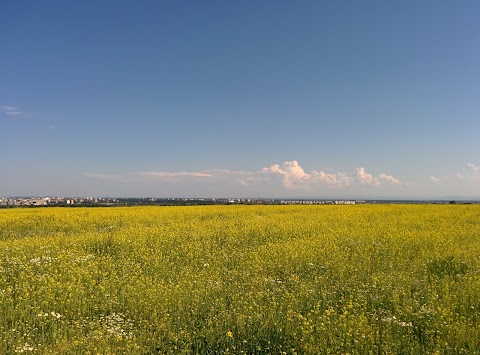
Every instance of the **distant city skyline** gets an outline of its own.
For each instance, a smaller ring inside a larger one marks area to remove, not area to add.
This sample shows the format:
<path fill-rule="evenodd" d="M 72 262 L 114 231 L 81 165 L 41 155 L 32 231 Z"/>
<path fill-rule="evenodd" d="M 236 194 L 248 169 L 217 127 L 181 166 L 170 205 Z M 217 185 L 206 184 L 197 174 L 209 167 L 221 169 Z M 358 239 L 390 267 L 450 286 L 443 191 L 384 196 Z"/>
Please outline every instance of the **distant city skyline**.
<path fill-rule="evenodd" d="M 480 45 L 480 2 L 422 1 L 383 2 L 371 1 L 320 2 L 314 1 L 286 2 L 267 1 L 213 2 L 103 1 L 99 3 L 69 3 L 55 0 L 46 2 L 9 2 L 1 5 L 0 22 L 0 196 L 185 197 L 411 199 L 480 198 Z"/>

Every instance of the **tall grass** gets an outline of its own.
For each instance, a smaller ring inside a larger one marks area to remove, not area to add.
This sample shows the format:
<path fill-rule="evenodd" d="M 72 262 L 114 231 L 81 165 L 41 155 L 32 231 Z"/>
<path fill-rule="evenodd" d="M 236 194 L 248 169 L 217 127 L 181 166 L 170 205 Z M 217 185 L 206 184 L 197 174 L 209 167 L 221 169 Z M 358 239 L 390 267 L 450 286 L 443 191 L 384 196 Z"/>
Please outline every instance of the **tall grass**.
<path fill-rule="evenodd" d="M 151 353 L 318 354 L 463 354 L 480 353 L 480 206 L 391 205 L 363 206 L 241 206 L 44 209 L 0 210 L 0 353 L 35 352 L 50 354 L 147 354 Z"/>

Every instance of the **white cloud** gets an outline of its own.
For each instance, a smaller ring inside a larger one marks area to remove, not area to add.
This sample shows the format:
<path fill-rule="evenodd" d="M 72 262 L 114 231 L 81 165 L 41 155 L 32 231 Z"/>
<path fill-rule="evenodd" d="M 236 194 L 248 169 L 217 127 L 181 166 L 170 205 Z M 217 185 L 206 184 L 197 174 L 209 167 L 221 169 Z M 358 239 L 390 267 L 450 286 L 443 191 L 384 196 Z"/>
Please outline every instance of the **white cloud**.
<path fill-rule="evenodd" d="M 135 175 L 147 177 L 168 178 L 189 177 L 212 177 L 212 174 L 207 172 L 169 172 L 157 171 L 154 171 L 150 172 L 143 172 L 135 173 Z"/>
<path fill-rule="evenodd" d="M 24 114 L 24 112 L 22 111 L 8 111 L 4 113 L 8 116 L 23 116 Z"/>
<path fill-rule="evenodd" d="M 379 181 L 371 174 L 366 172 L 365 168 L 364 167 L 360 167 L 356 169 L 356 177 L 360 184 L 367 185 L 378 185 Z"/>
<path fill-rule="evenodd" d="M 121 174 L 86 173 L 83 175 L 93 178 L 105 180 L 125 182 L 132 181 L 140 181 L 147 178 L 151 181 L 156 181 L 177 182 L 186 179 L 190 181 L 206 181 L 206 179 L 213 182 L 233 184 L 247 188 L 253 186 L 269 186 L 275 189 L 275 185 L 280 183 L 283 187 L 289 190 L 298 189 L 309 189 L 323 187 L 344 188 L 356 185 L 379 187 L 387 185 L 396 185 L 401 184 L 399 180 L 393 176 L 382 173 L 377 176 L 367 172 L 363 167 L 357 168 L 355 173 L 316 171 L 306 172 L 295 159 L 294 161 L 287 161 L 282 164 L 276 164 L 263 168 L 258 171 L 239 171 L 223 169 L 217 169 L 189 172 L 182 171 L 178 172 L 157 171 L 137 172 Z"/>
<path fill-rule="evenodd" d="M 5 106 L 0 106 L 0 109 L 4 111 L 16 111 L 17 109 L 17 108 L 13 106 L 9 106 L 7 105 Z"/>
<path fill-rule="evenodd" d="M 470 173 L 475 176 L 480 175 L 480 166 L 476 165 L 472 163 L 468 163 L 467 165 Z"/>
<path fill-rule="evenodd" d="M 4 105 L 5 106 L 0 106 L 0 110 L 4 115 L 9 116 L 23 116 L 24 114 L 24 112 L 14 106 Z"/>
<path fill-rule="evenodd" d="M 282 180 L 285 187 L 290 189 L 296 187 L 306 187 L 312 178 L 312 174 L 307 174 L 303 169 L 298 163 L 297 161 L 291 161 L 289 162 L 284 162 L 281 168 L 279 164 L 275 164 L 269 167 L 264 167 L 261 171 L 261 173 L 268 173 L 277 174 L 283 176 Z"/>
<path fill-rule="evenodd" d="M 476 181 L 480 180 L 480 166 L 473 163 L 467 163 L 465 168 L 460 172 L 456 172 L 455 176 L 458 180 L 465 181 Z"/>
<path fill-rule="evenodd" d="M 380 174 L 379 174 L 378 178 L 377 178 L 381 184 L 384 183 L 396 185 L 401 184 L 401 182 L 396 178 L 391 175 L 387 175 L 387 174 L 382 173 Z"/>
<path fill-rule="evenodd" d="M 434 176 L 429 176 L 428 178 L 429 182 L 434 183 L 432 184 L 437 184 L 441 182 L 441 179 Z"/>
<path fill-rule="evenodd" d="M 329 173 L 322 171 L 318 171 L 314 170 L 309 173 L 305 172 L 303 168 L 299 165 L 297 161 L 292 161 L 288 162 L 284 162 L 282 166 L 278 164 L 263 168 L 260 172 L 265 173 L 277 174 L 283 176 L 282 180 L 284 187 L 289 189 L 299 187 L 303 187 L 308 188 L 320 184 L 341 187 L 345 187 L 353 184 L 358 181 L 361 185 L 380 186 L 387 184 L 391 184 L 395 185 L 400 184 L 400 181 L 391 175 L 387 175 L 382 173 L 376 176 L 366 172 L 365 168 L 361 167 L 357 168 L 356 172 L 353 176 L 343 172 L 335 173 Z"/>
<path fill-rule="evenodd" d="M 182 178 L 206 178 L 214 176 L 210 173 L 206 172 L 176 172 L 154 171 L 148 172 L 139 172 L 120 174 L 91 173 L 85 173 L 82 175 L 92 178 L 103 180 L 116 181 L 127 182 L 144 178 L 149 178 L 162 180 L 178 180 Z"/>
<path fill-rule="evenodd" d="M 370 173 L 368 173 L 364 167 L 360 167 L 356 169 L 356 173 L 355 177 L 360 184 L 370 186 L 381 186 L 387 184 L 397 185 L 401 183 L 399 180 L 393 176 L 382 173 L 377 176 L 375 176 Z"/>
<path fill-rule="evenodd" d="M 313 170 L 312 173 L 313 180 L 323 183 L 331 185 L 342 186 L 346 186 L 352 183 L 352 178 L 348 176 L 344 173 L 326 173 L 322 171 L 316 172 L 318 171 Z"/>

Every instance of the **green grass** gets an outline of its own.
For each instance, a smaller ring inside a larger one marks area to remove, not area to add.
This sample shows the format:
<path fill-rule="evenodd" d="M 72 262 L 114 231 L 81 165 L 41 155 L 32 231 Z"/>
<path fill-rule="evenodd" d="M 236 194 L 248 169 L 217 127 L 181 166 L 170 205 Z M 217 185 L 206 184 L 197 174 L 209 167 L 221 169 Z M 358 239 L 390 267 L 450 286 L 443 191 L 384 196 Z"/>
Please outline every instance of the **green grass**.
<path fill-rule="evenodd" d="M 50 354 L 148 354 L 152 353 L 311 354 L 480 354 L 480 206 L 395 205 L 363 206 L 242 206 L 39 209 L 0 210 L 0 354 L 31 352 Z"/>

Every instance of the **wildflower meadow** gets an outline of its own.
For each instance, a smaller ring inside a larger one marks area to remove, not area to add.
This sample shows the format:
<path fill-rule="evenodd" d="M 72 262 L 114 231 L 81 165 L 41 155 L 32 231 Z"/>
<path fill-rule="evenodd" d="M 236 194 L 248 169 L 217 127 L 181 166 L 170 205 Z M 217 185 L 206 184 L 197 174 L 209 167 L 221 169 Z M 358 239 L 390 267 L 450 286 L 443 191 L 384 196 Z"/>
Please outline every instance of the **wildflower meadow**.
<path fill-rule="evenodd" d="M 354 205 L 350 206 L 218 206 L 0 209 L 0 354 L 29 353 L 54 354 L 474 354 L 480 353 L 480 205 Z"/>

